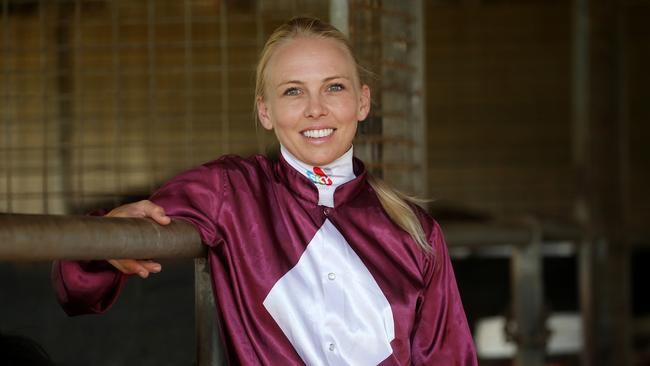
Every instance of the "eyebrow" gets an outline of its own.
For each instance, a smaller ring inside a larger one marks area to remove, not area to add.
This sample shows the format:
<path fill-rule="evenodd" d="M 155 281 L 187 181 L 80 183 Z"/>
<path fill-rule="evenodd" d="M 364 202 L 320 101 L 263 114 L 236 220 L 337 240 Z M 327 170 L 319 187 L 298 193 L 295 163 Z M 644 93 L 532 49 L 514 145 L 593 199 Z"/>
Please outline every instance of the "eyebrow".
<path fill-rule="evenodd" d="M 352 80 L 349 77 L 341 75 L 334 75 L 336 76 L 331 76 L 326 78 L 322 80 L 322 82 L 326 82 L 337 79 L 341 79 Z M 303 85 L 304 83 L 303 81 L 297 80 L 289 80 L 278 84 L 277 88 L 283 86 L 287 84 L 296 84 Z"/>

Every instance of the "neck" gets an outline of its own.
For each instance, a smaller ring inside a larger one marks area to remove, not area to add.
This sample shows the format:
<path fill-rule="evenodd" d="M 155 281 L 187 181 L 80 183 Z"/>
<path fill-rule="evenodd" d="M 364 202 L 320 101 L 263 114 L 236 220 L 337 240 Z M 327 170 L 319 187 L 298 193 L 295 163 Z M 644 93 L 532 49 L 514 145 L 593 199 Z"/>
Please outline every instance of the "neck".
<path fill-rule="evenodd" d="M 302 162 L 294 156 L 283 146 L 281 146 L 281 153 L 284 158 L 291 166 L 310 180 L 317 188 L 319 192 L 319 205 L 334 207 L 333 195 L 337 187 L 356 178 L 353 168 L 353 149 L 352 147 L 345 153 L 331 163 L 321 166 L 315 166 Z"/>

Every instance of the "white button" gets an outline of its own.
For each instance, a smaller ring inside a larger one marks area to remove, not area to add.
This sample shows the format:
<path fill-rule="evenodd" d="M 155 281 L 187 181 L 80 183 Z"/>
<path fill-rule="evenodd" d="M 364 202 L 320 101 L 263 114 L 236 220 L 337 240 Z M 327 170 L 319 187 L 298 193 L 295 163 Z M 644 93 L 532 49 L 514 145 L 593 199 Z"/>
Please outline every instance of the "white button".
<path fill-rule="evenodd" d="M 330 343 L 329 346 L 329 351 L 334 351 L 335 349 L 335 345 L 334 343 Z"/>
<path fill-rule="evenodd" d="M 331 280 L 335 280 L 336 276 L 336 274 L 332 272 L 331 271 L 328 275 L 328 279 Z"/>

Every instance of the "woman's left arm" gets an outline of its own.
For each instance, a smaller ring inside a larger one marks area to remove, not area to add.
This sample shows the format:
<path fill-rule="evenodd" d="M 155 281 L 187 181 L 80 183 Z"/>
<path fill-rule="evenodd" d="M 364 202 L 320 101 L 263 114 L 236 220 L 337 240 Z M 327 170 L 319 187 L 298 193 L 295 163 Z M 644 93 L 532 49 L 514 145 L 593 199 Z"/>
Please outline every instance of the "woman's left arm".
<path fill-rule="evenodd" d="M 417 365 L 475 366 L 478 364 L 474 345 L 458 290 L 451 262 L 441 229 L 436 222 L 428 241 L 433 246 L 433 255 L 429 257 L 425 270 L 426 285 L 420 299 L 420 303 L 411 342 L 411 348 L 412 364 Z"/>

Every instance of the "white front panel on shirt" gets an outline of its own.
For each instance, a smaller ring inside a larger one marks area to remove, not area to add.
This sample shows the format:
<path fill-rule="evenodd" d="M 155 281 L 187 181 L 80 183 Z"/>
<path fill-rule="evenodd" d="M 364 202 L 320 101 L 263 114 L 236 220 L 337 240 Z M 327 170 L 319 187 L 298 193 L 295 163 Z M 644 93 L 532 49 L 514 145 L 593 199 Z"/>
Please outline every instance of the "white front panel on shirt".
<path fill-rule="evenodd" d="M 297 264 L 276 283 L 262 303 L 280 327 L 304 362 L 308 365 L 376 365 L 393 353 L 390 343 L 394 338 L 394 326 L 392 310 L 386 298 L 369 271 L 338 230 L 328 219 L 310 242 Z"/>

